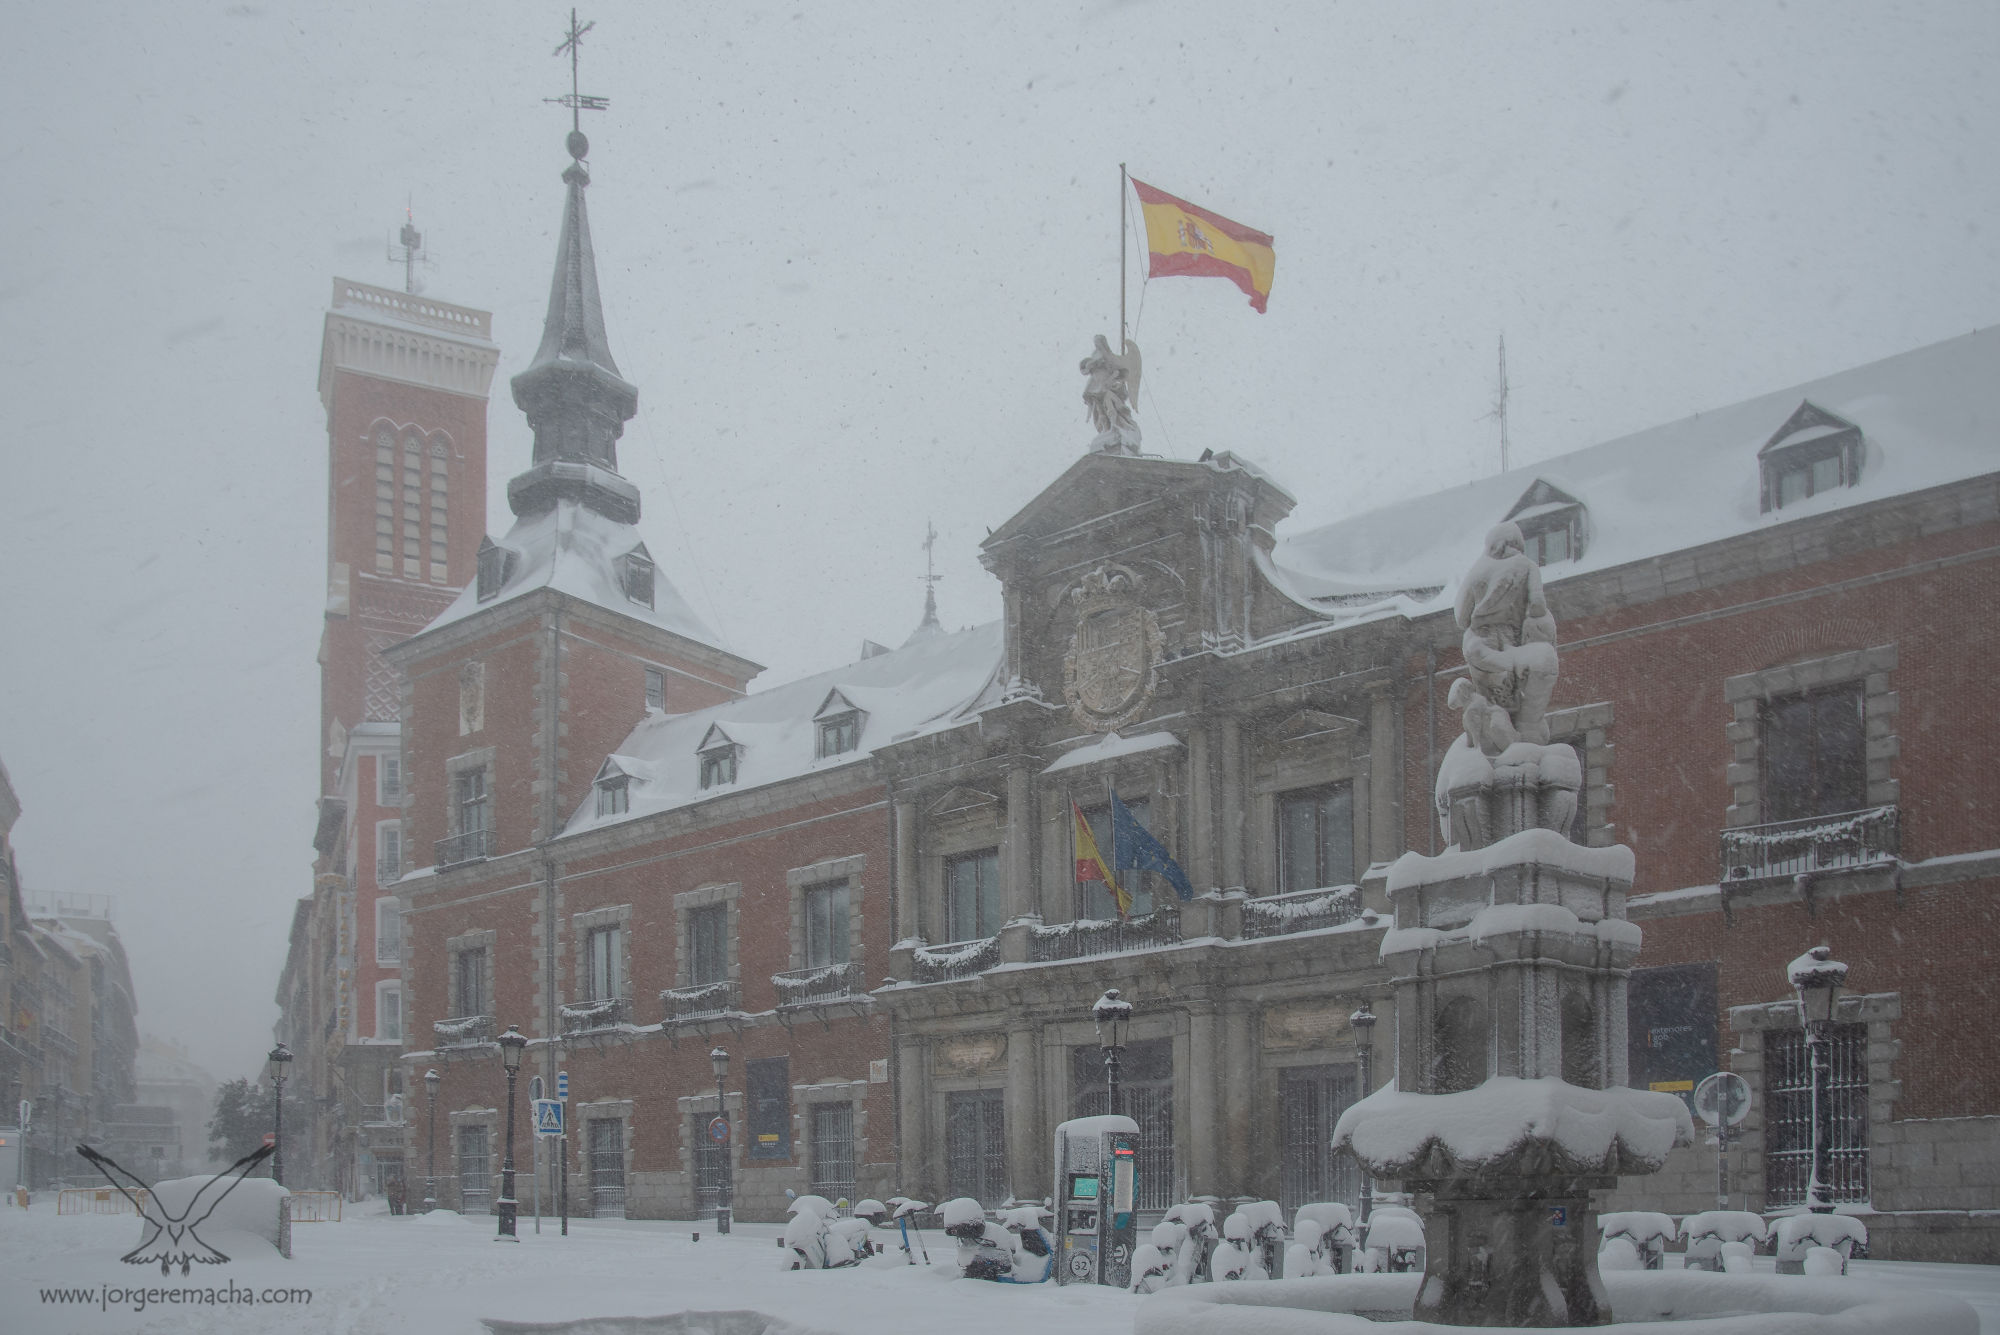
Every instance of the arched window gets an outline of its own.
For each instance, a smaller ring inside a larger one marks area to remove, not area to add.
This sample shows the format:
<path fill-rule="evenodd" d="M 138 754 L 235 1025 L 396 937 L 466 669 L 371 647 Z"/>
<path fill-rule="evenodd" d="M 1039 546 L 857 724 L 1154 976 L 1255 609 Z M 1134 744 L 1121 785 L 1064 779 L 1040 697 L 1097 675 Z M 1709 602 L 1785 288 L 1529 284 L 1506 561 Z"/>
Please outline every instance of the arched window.
<path fill-rule="evenodd" d="M 377 426 L 375 433 L 376 459 L 376 568 L 378 573 L 392 574 L 394 569 L 394 513 L 396 460 L 394 430 L 383 422 Z"/>
<path fill-rule="evenodd" d="M 412 429 L 404 440 L 402 480 L 402 572 L 405 578 L 422 578 L 422 497 L 425 456 L 421 437 Z"/>
<path fill-rule="evenodd" d="M 1430 1092 L 1440 1094 L 1472 1089 L 1487 1079 L 1487 1040 L 1484 1008 L 1473 997 L 1459 996 L 1439 1007 L 1433 1026 L 1433 1048 Z"/>
<path fill-rule="evenodd" d="M 429 577 L 433 582 L 444 583 L 448 577 L 447 514 L 448 467 L 450 451 L 447 439 L 441 434 L 432 438 L 429 450 Z"/>

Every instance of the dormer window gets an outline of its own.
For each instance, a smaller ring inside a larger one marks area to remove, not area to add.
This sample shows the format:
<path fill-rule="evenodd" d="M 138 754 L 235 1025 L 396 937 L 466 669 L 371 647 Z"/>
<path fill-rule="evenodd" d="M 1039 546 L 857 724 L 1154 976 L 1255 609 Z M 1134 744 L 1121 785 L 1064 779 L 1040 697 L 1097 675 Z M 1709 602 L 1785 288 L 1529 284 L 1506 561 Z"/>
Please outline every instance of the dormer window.
<path fill-rule="evenodd" d="M 1804 400 L 1785 423 L 1759 451 L 1761 479 L 1761 511 L 1770 512 L 1823 493 L 1858 483 L 1862 460 L 1862 433 L 1857 425 Z"/>
<path fill-rule="evenodd" d="M 817 729 L 816 757 L 825 758 L 857 750 L 865 713 L 837 687 L 829 693 L 813 716 Z"/>
<path fill-rule="evenodd" d="M 629 812 L 630 776 L 620 775 L 615 777 L 600 780 L 596 785 L 596 816 L 606 816 Z"/>
<path fill-rule="evenodd" d="M 636 776 L 643 776 L 644 764 L 631 758 L 614 755 L 607 758 L 599 770 L 593 782 L 595 795 L 595 814 L 600 817 L 624 814 L 630 810 L 631 787 Z"/>
<path fill-rule="evenodd" d="M 1538 478 L 1507 515 L 1522 531 L 1525 553 L 1542 567 L 1582 557 L 1587 535 L 1587 511 L 1579 500 L 1544 480 Z"/>
<path fill-rule="evenodd" d="M 484 602 L 496 597 L 512 573 L 515 557 L 512 551 L 493 542 L 490 536 L 483 538 L 477 554 L 476 595 L 478 601 Z"/>
<path fill-rule="evenodd" d="M 736 783 L 738 762 L 737 748 L 733 745 L 699 753 L 699 783 L 702 790 Z"/>
<path fill-rule="evenodd" d="M 620 580 L 623 592 L 629 600 L 650 608 L 654 607 L 655 566 L 643 543 L 621 558 Z"/>

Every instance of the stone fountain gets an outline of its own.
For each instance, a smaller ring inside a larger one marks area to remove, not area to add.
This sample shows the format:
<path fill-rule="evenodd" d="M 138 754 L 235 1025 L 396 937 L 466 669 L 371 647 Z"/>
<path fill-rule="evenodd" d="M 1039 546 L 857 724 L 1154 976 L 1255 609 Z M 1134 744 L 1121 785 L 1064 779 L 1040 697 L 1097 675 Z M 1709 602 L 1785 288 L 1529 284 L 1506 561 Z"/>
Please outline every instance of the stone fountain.
<path fill-rule="evenodd" d="M 1419 1320 L 1466 1326 L 1587 1326 L 1612 1319 L 1596 1260 L 1599 1241 L 1591 1193 L 1613 1187 L 1620 1175 L 1657 1171 L 1672 1147 L 1693 1143 L 1690 1116 L 1677 1096 L 1627 1088 L 1627 976 L 1640 948 L 1640 930 L 1625 917 L 1634 859 L 1626 846 L 1584 848 L 1567 840 L 1582 774 L 1573 748 L 1548 742 L 1546 711 L 1556 680 L 1555 624 L 1516 524 L 1495 527 L 1462 585 L 1456 608 L 1468 674 L 1449 691 L 1465 727 L 1441 762 L 1434 792 L 1448 848 L 1440 856 L 1403 855 L 1388 874 L 1395 923 L 1380 947 L 1396 997 L 1396 1083 L 1348 1109 L 1334 1133 L 1377 1178 L 1400 1179 L 1426 1218 L 1427 1268 L 1412 1314 Z"/>

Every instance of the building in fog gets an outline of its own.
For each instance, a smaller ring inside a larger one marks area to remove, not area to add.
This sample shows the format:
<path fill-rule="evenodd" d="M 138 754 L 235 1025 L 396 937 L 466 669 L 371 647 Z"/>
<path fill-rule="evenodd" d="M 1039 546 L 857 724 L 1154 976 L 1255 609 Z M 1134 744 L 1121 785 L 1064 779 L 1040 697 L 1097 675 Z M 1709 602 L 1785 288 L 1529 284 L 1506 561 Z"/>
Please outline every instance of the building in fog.
<path fill-rule="evenodd" d="M 1736 1158 L 1735 1203 L 1763 1210 L 1797 1204 L 1804 1185 L 1798 1018 L 1782 966 L 1823 940 L 1851 967 L 1841 1017 L 1839 1194 L 1870 1217 L 1876 1255 L 1994 1260 L 2000 1079 L 1963 1041 L 1994 1005 L 1982 963 L 2000 887 L 2000 795 L 1971 681 L 1999 647 L 1990 605 L 2000 560 L 2000 334 L 1984 331 L 1314 529 L 1291 530 L 1292 495 L 1245 457 L 1208 449 L 1192 460 L 1090 448 L 981 544 L 1004 610 L 999 622 L 949 635 L 927 614 L 907 643 L 790 684 L 750 690 L 757 668 L 717 641 L 637 537 L 640 492 L 618 472 L 617 441 L 638 394 L 611 357 L 578 164 L 572 164 L 544 340 L 512 390 L 535 432 L 534 456 L 508 486 L 514 528 L 480 543 L 475 571 L 453 602 L 385 655 L 400 677 L 401 881 L 410 1155 L 430 1151 L 419 1076 L 436 1068 L 440 1200 L 476 1209 L 492 1200 L 505 1122 L 496 1034 L 513 1024 L 531 1039 L 527 1075 L 569 1072 L 572 1208 L 640 1217 L 705 1210 L 717 1178 L 710 1048 L 726 1049 L 727 1149 L 740 1210 L 776 1218 L 785 1194 L 1041 1197 L 1053 1125 L 1104 1104 L 1090 1003 L 1112 985 L 1137 1004 L 1124 1091 L 1142 1127 L 1141 1197 L 1149 1209 L 1189 1195 L 1314 1200 L 1354 1194 L 1354 1167 L 1328 1152 L 1333 1118 L 1363 1092 L 1350 1013 L 1365 1000 L 1382 1016 L 1377 1081 L 1394 1079 L 1390 1028 L 1437 1021 L 1393 1012 L 1379 959 L 1386 864 L 1444 843 L 1431 789 L 1439 755 L 1457 732 L 1457 581 L 1496 524 L 1518 524 L 1559 623 L 1563 673 L 1550 717 L 1585 769 L 1571 839 L 1637 852 L 1631 915 L 1647 935 L 1631 984 L 1630 1049 L 1579 1048 L 1574 1077 L 1684 1091 L 1709 1070 L 1734 1066 L 1757 1094 Z M 1098 882 L 1075 880 L 1074 811 L 1103 831 L 1114 791 L 1186 871 L 1191 899 L 1156 872 L 1131 872 L 1132 911 L 1121 919 Z M 1713 1149 L 1695 1146 L 1619 1200 L 1677 1211 L 1714 1203 Z"/>
<path fill-rule="evenodd" d="M 375 1192 L 403 1173 L 404 978 L 398 904 L 389 887 L 404 871 L 399 687 L 382 651 L 437 617 L 470 578 L 484 524 L 486 395 L 497 357 L 487 312 L 337 278 L 323 325 L 319 388 L 326 417 L 329 470 L 327 591 L 321 644 L 320 789 L 312 892 L 297 902 L 278 997 L 281 1014 L 276 1036 L 293 1051 L 292 1087 L 314 1112 L 308 1127 L 287 1130 L 286 1173 L 291 1185 Z"/>

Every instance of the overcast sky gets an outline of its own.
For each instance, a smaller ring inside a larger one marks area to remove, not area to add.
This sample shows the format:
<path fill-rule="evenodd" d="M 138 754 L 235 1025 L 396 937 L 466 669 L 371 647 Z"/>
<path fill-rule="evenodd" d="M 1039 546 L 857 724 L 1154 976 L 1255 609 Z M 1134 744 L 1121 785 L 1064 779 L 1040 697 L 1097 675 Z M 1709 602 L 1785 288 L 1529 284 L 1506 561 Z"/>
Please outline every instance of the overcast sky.
<path fill-rule="evenodd" d="M 1495 339 L 1507 335 L 1517 464 L 1959 334 L 1999 316 L 2000 7 L 1988 0 L 1785 4 L 1075 4 L 588 3 L 582 87 L 612 103 L 590 115 L 592 222 L 612 348 L 642 407 L 619 448 L 663 570 L 771 684 L 854 658 L 863 637 L 899 644 L 919 618 L 924 524 L 937 524 L 941 614 L 954 628 L 998 615 L 998 584 L 976 564 L 977 544 L 1088 445 L 1077 362 L 1118 321 L 1118 168 L 1276 236 L 1277 274 L 1266 316 L 1223 280 L 1134 280 L 1146 449 L 1179 458 L 1228 447 L 1262 464 L 1300 499 L 1288 531 L 1497 469 Z M 502 353 L 489 424 L 489 526 L 505 532 L 504 481 L 527 463 L 530 436 L 504 387 L 537 345 L 560 207 L 568 64 L 553 57 L 567 8 L 493 3 L 45 5 L 13 11 L 4 60 L 0 412 L 8 431 L 0 501 L 0 751 L 26 809 L 14 836 L 29 888 L 111 894 L 135 970 L 143 1029 L 179 1038 L 219 1078 L 250 1072 L 268 1044 L 292 904 L 310 889 L 327 472 L 325 424 L 314 381 L 332 277 L 400 285 L 384 251 L 408 200 L 435 256 L 428 293 L 491 312 Z"/>

